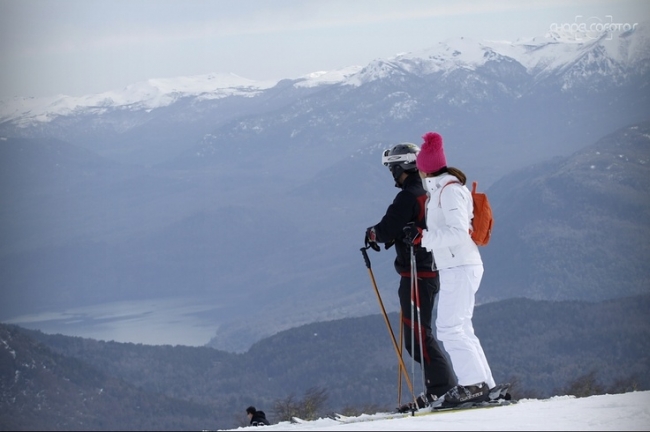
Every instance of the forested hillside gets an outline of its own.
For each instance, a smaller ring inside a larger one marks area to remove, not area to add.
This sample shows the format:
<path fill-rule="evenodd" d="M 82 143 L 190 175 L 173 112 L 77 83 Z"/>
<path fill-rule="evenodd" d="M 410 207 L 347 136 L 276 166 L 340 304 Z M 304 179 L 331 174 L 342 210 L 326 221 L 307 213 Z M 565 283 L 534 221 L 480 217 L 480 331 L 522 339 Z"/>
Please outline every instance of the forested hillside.
<path fill-rule="evenodd" d="M 478 296 L 482 300 L 520 296 L 534 299 L 559 300 L 575 299 L 591 301 L 648 293 L 650 245 L 650 120 L 619 129 L 566 158 L 555 158 L 506 175 L 490 188 L 489 195 L 495 214 L 495 224 L 490 245 L 481 251 L 486 270 Z"/>
<path fill-rule="evenodd" d="M 0 368 L 2 429 L 174 429 L 226 428 L 240 425 L 245 420 L 244 411 L 250 403 L 266 410 L 273 420 L 273 406 L 279 400 L 297 400 L 310 389 L 323 389 L 327 395 L 327 409 L 334 411 L 371 406 L 391 409 L 396 404 L 397 362 L 383 318 L 379 314 L 365 317 L 315 323 L 284 331 L 258 342 L 244 354 L 233 354 L 205 347 L 162 346 L 109 342 L 43 333 L 6 325 L 0 325 Z M 546 397 L 567 392 L 570 384 L 587 375 L 598 383 L 600 389 L 650 389 L 650 296 L 640 296 L 597 303 L 536 301 L 527 299 L 513 299 L 476 307 L 474 323 L 497 381 L 514 381 L 513 394 L 517 397 Z M 397 330 L 396 314 L 390 314 L 393 329 Z"/>

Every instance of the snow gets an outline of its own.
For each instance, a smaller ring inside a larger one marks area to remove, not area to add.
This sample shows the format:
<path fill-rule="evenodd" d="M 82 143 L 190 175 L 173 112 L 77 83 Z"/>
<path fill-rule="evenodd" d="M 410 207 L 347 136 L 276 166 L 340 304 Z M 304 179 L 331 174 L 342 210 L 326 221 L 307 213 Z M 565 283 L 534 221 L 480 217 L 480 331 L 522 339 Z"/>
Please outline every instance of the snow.
<path fill-rule="evenodd" d="M 503 41 L 486 41 L 480 42 L 464 38 L 445 41 L 430 49 L 404 55 L 393 60 L 406 60 L 427 59 L 428 63 L 427 70 L 429 74 L 439 71 L 448 71 L 460 68 L 464 68 L 473 70 L 498 56 L 512 59 L 523 65 L 529 73 L 536 74 L 546 70 L 551 71 L 573 63 L 585 53 L 601 42 L 601 40 L 588 40 L 577 43 L 576 42 L 558 41 L 555 37 L 550 36 L 542 38 L 538 37 L 527 40 L 519 40 L 515 42 Z"/>
<path fill-rule="evenodd" d="M 555 431 L 604 430 L 619 431 L 650 430 L 650 391 L 610 395 L 600 395 L 583 398 L 578 398 L 571 396 L 557 396 L 547 400 L 524 399 L 513 405 L 492 408 L 442 412 L 429 415 L 343 424 L 332 419 L 324 418 L 299 424 L 286 422 L 264 427 L 264 431 L 282 430 L 287 431 L 340 431 L 377 430 L 387 431 L 394 430 L 461 431 L 472 430 L 476 431 L 537 430 Z"/>
<path fill-rule="evenodd" d="M 434 47 L 423 51 L 405 55 L 401 58 L 426 58 L 431 60 L 431 72 L 435 72 L 439 70 L 451 70 L 457 68 L 466 68 L 473 69 L 485 63 L 486 59 L 485 53 L 491 49 L 490 44 L 473 40 L 468 38 L 457 38 L 455 39 L 449 39 L 440 43 Z"/>
<path fill-rule="evenodd" d="M 636 26 L 634 33 L 627 32 L 616 36 L 606 33 L 586 35 L 550 33 L 544 36 L 527 39 L 519 39 L 513 42 L 488 40 L 479 41 L 468 38 L 450 38 L 430 48 L 410 53 L 404 53 L 385 60 L 376 60 L 356 74 L 349 77 L 345 84 L 356 86 L 402 71 L 418 74 L 429 74 L 442 71 L 446 73 L 458 69 L 474 70 L 491 60 L 500 57 L 512 59 L 525 67 L 528 73 L 535 75 L 545 75 L 570 66 L 597 46 L 603 46 L 608 56 L 615 62 L 633 65 L 650 57 L 650 24 L 643 23 Z"/>
<path fill-rule="evenodd" d="M 294 87 L 310 87 L 339 84 L 356 86 L 392 75 L 410 73 L 418 75 L 424 75 L 442 71 L 446 73 L 461 68 L 473 70 L 492 59 L 507 58 L 522 64 L 531 75 L 544 75 L 568 67 L 596 47 L 601 46 L 613 63 L 631 66 L 640 64 L 650 58 L 650 25 L 645 22 L 637 25 L 634 31 L 615 34 L 582 35 L 551 32 L 543 37 L 514 41 L 478 41 L 463 37 L 450 39 L 441 42 L 431 48 L 412 53 L 400 54 L 392 58 L 375 60 L 365 67 L 353 66 L 331 71 L 318 71 L 294 79 Z M 40 122 L 47 122 L 59 116 L 89 113 L 100 114 L 112 109 L 130 109 L 149 110 L 167 106 L 184 97 L 193 97 L 199 101 L 233 96 L 254 97 L 275 86 L 279 81 L 255 81 L 225 72 L 203 75 L 152 79 L 130 85 L 120 90 L 79 97 L 62 95 L 46 98 L 16 97 L 0 101 L 0 122 L 10 121 L 22 128 Z"/>
<path fill-rule="evenodd" d="M 293 85 L 296 87 L 314 87 L 326 84 L 336 84 L 344 81 L 349 77 L 354 75 L 359 72 L 362 68 L 361 66 L 352 66 L 332 71 L 322 71 L 314 72 L 298 78 L 300 81 Z"/>
<path fill-rule="evenodd" d="M 130 85 L 120 90 L 78 97 L 62 95 L 46 98 L 15 97 L 8 100 L 0 101 L 0 121 L 19 118 L 18 126 L 25 126 L 38 122 L 47 122 L 58 116 L 85 112 L 102 113 L 110 109 L 140 109 L 149 110 L 167 106 L 183 97 L 195 97 L 199 100 L 214 99 L 237 95 L 251 97 L 276 85 L 278 81 L 254 81 L 232 74 L 208 74 L 194 76 L 152 79 Z"/>
<path fill-rule="evenodd" d="M 167 106 L 184 97 L 194 97 L 198 101 L 216 99 L 232 96 L 255 97 L 263 91 L 275 86 L 279 81 L 255 81 L 232 74 L 216 74 L 152 79 L 132 84 L 120 90 L 106 92 L 78 97 L 60 95 L 44 98 L 16 97 L 0 101 L 0 121 L 15 121 L 18 126 L 24 127 L 41 122 L 48 122 L 59 116 L 72 115 L 79 113 L 88 113 L 101 114 L 111 109 L 137 109 L 150 110 Z M 343 81 L 360 70 L 361 66 L 352 66 L 332 71 L 319 71 L 297 78 L 296 87 L 315 87 L 320 85 L 335 84 Z"/>

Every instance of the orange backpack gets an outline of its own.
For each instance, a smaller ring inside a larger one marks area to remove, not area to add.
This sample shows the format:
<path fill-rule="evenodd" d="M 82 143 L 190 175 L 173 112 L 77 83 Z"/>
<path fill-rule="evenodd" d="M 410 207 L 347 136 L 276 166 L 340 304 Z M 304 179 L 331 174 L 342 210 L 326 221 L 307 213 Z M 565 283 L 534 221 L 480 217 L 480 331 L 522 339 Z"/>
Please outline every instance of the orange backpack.
<path fill-rule="evenodd" d="M 474 180 L 472 187 L 471 193 L 473 201 L 473 210 L 472 229 L 470 229 L 470 234 L 473 241 L 479 246 L 484 246 L 489 243 L 493 224 L 493 219 L 491 207 L 486 194 L 475 191 L 477 187 L 477 182 Z M 455 183 L 462 184 L 460 181 L 453 181 L 446 184 L 443 188 L 450 184 Z M 442 195 L 442 189 L 440 195 Z"/>

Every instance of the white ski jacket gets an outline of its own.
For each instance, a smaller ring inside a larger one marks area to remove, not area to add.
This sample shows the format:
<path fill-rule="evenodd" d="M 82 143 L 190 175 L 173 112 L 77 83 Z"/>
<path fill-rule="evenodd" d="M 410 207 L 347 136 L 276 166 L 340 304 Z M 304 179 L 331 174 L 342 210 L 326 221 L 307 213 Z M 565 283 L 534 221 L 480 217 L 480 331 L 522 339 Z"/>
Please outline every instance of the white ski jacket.
<path fill-rule="evenodd" d="M 473 215 L 473 204 L 470 192 L 467 187 L 459 183 L 452 184 L 442 189 L 447 183 L 459 181 L 456 177 L 447 172 L 435 177 L 428 177 L 423 179 L 423 184 L 429 195 L 426 217 L 427 229 L 423 231 L 421 245 L 433 253 L 437 269 L 444 269 L 464 265 L 482 265 L 482 261 L 478 247 L 474 242 L 469 234 Z"/>

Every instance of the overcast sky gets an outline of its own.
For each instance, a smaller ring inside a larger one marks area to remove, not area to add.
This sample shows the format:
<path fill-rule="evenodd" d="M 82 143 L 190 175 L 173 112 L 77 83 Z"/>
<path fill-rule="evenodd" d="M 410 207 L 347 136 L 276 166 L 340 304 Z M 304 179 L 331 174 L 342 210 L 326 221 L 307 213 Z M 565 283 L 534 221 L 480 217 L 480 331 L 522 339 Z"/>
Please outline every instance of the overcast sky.
<path fill-rule="evenodd" d="M 149 79 L 217 73 L 233 73 L 253 80 L 273 80 L 298 77 L 312 72 L 366 64 L 377 58 L 385 58 L 430 47 L 448 38 L 462 36 L 483 39 L 515 40 L 520 37 L 544 36 L 554 24 L 571 24 L 577 22 L 630 23 L 639 22 L 650 17 L 650 2 L 646 0 L 549 0 L 543 1 L 385 0 L 64 0 L 0 0 L 0 98 L 12 96 L 53 96 L 59 94 L 78 96 L 120 89 L 132 83 Z"/>

